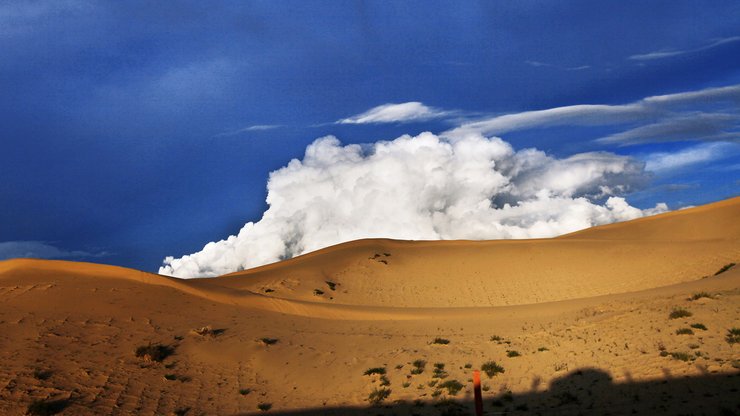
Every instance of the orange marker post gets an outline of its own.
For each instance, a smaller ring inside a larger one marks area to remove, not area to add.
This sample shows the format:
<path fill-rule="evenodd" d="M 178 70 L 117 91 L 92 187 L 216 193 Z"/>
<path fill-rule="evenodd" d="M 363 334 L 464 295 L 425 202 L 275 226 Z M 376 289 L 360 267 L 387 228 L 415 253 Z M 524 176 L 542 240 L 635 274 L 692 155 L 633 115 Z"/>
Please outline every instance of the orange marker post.
<path fill-rule="evenodd" d="M 474 369 L 473 374 L 474 392 L 476 416 L 483 416 L 482 394 L 481 390 L 480 371 Z"/>

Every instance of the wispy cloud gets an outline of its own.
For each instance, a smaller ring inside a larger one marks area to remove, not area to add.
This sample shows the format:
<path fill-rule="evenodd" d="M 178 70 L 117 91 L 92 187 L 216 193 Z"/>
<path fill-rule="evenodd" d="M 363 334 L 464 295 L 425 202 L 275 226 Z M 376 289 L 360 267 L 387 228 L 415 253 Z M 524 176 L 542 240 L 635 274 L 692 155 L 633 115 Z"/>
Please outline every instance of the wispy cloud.
<path fill-rule="evenodd" d="M 548 67 L 557 69 L 565 71 L 579 71 L 589 69 L 592 67 L 589 65 L 573 66 L 573 67 L 557 65 L 533 60 L 526 60 L 525 63 L 531 66 L 536 67 Z"/>
<path fill-rule="evenodd" d="M 645 158 L 646 162 L 645 170 L 659 173 L 676 170 L 702 163 L 707 163 L 727 158 L 740 153 L 740 146 L 730 143 L 704 143 L 675 152 L 659 152 L 650 154 Z"/>
<path fill-rule="evenodd" d="M 9 241 L 5 242 L 0 242 L 0 260 L 16 258 L 62 259 L 65 258 L 88 258 L 103 257 L 110 254 L 107 252 L 102 252 L 92 253 L 87 251 L 75 250 L 70 251 L 61 249 L 46 242 L 40 241 Z"/>
<path fill-rule="evenodd" d="M 254 125 L 235 130 L 221 133 L 212 136 L 215 137 L 224 137 L 237 135 L 242 133 L 258 131 L 263 131 L 270 130 L 282 127 L 281 125 Z"/>
<path fill-rule="evenodd" d="M 488 135 L 496 135 L 513 131 L 564 125 L 579 126 L 620 125 L 631 124 L 628 130 L 597 139 L 601 144 L 614 144 L 627 145 L 648 142 L 665 141 L 698 140 L 715 141 L 719 140 L 732 141 L 738 140 L 740 133 L 740 85 L 648 97 L 632 103 L 617 105 L 583 104 L 501 115 L 464 123 L 460 126 L 442 134 L 451 137 L 473 133 Z"/>
<path fill-rule="evenodd" d="M 721 45 L 740 41 L 740 36 L 734 36 L 732 37 L 714 39 L 709 43 L 703 46 L 697 48 L 682 50 L 670 50 L 670 49 L 637 54 L 628 57 L 629 60 L 643 61 L 661 59 L 682 55 L 700 52 L 714 48 Z"/>
<path fill-rule="evenodd" d="M 365 112 L 346 118 L 337 121 L 336 124 L 360 124 L 383 123 L 399 123 L 423 121 L 438 118 L 445 117 L 453 113 L 432 107 L 429 107 L 420 102 L 408 102 L 398 104 L 384 104 L 373 108 Z"/>

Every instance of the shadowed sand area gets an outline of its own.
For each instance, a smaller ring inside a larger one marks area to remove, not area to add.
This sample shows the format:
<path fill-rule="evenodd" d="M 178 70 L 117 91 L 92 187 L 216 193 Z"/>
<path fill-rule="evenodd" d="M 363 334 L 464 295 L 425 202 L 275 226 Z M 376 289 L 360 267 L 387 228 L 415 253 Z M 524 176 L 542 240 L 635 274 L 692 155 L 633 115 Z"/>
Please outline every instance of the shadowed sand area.
<path fill-rule="evenodd" d="M 99 414 L 271 414 L 294 415 L 345 414 L 472 414 L 471 371 L 492 360 L 505 369 L 492 377 L 483 376 L 486 414 L 740 414 L 740 342 L 734 343 L 728 331 L 740 327 L 740 266 L 715 275 L 723 266 L 740 262 L 740 197 L 722 202 L 623 223 L 597 227 L 550 240 L 413 242 L 375 239 L 345 243 L 290 260 L 216 278 L 183 280 L 117 267 L 85 263 L 20 259 L 0 262 L 0 414 L 23 415 L 35 400 L 37 408 L 70 415 Z M 171 354 L 159 362 L 135 356 L 136 348 L 163 344 Z M 367 401 L 375 389 L 390 392 L 377 406 Z M 463 385 L 458 393 L 439 386 L 454 379 Z M 384 368 L 385 374 L 363 375 L 370 368 Z M 425 360 L 423 369 L 412 363 Z M 435 374 L 435 363 L 444 364 Z"/>

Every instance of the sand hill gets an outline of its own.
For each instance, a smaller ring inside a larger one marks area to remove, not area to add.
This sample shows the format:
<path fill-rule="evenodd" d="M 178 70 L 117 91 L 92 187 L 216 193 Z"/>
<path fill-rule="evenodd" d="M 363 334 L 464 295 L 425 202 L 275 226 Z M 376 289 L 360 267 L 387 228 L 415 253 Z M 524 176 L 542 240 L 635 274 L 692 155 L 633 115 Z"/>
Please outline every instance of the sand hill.
<path fill-rule="evenodd" d="M 12 260 L 0 263 L 0 414 L 190 414 L 457 414 L 472 414 L 471 370 L 485 366 L 493 376 L 483 375 L 485 414 L 662 414 L 740 412 L 740 335 L 731 331 L 740 327 L 740 267 L 724 267 L 740 261 L 740 197 L 713 204 L 632 221 L 589 229 L 557 238 L 536 240 L 415 242 L 386 240 L 363 240 L 342 244 L 283 262 L 212 279 L 181 280 L 112 266 L 58 261 Z"/>

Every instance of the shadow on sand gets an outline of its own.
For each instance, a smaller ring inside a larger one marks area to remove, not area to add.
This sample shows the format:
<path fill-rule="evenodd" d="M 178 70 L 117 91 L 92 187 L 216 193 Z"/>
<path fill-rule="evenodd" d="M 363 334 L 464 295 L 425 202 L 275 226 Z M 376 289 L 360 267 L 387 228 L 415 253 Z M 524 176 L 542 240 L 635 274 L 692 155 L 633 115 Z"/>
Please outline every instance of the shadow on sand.
<path fill-rule="evenodd" d="M 740 372 L 729 374 L 705 374 L 701 376 L 674 378 L 666 371 L 665 378 L 649 381 L 619 383 L 615 384 L 609 374 L 599 369 L 585 368 L 570 373 L 553 381 L 546 390 L 541 389 L 536 378 L 532 383 L 533 391 L 519 394 L 504 392 L 492 394 L 496 390 L 496 377 L 486 382 L 493 388 L 483 395 L 484 415 L 604 415 L 740 415 Z M 457 397 L 428 401 L 400 401 L 365 407 L 327 407 L 286 411 L 280 411 L 277 405 L 268 414 L 257 411 L 244 414 L 263 414 L 293 416 L 338 415 L 354 416 L 369 415 L 475 415 L 472 393 L 461 393 Z M 392 393 L 388 400 L 394 399 Z"/>

